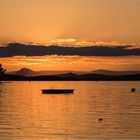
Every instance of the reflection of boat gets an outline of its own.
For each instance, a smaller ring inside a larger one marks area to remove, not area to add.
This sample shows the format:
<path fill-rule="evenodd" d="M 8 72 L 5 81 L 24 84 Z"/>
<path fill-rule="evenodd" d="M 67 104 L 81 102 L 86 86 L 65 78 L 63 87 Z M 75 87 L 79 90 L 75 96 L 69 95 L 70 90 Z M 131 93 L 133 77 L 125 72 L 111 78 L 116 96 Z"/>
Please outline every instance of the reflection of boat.
<path fill-rule="evenodd" d="M 42 92 L 44 94 L 69 94 L 74 92 L 74 89 L 43 89 Z"/>

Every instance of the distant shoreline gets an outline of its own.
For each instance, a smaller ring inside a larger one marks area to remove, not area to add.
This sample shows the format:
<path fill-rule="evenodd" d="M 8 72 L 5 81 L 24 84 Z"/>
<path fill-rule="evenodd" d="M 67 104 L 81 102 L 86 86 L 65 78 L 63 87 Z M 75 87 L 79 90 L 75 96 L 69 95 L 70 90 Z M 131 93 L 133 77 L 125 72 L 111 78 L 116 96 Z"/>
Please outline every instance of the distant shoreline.
<path fill-rule="evenodd" d="M 24 76 L 18 75 L 6 74 L 2 76 L 0 76 L 0 81 L 140 81 L 140 74 L 123 75 L 119 76 L 113 75 L 94 74 L 84 74 L 80 75 L 72 73 L 68 73 L 66 74 L 52 75 L 36 76 Z"/>

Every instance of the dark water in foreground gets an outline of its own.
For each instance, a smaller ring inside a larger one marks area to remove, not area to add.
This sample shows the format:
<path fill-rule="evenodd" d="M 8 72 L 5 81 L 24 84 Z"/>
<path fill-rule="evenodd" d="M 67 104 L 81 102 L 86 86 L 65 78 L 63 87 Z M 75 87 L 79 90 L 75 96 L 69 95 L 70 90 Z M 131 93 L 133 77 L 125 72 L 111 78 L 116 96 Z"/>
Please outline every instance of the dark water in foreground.
<path fill-rule="evenodd" d="M 57 81 L 55 82 L 1 82 L 0 85 L 0 140 L 16 140 L 25 139 L 29 140 L 34 139 L 62 139 L 66 138 L 71 139 L 96 139 L 100 138 L 113 139 L 140 139 L 140 82 L 63 82 Z M 75 94 L 65 95 L 47 95 L 41 94 L 41 89 L 48 88 L 75 88 Z M 131 93 L 130 90 L 133 86 L 137 89 L 136 93 Z M 103 121 L 98 121 L 98 118 L 103 118 Z"/>

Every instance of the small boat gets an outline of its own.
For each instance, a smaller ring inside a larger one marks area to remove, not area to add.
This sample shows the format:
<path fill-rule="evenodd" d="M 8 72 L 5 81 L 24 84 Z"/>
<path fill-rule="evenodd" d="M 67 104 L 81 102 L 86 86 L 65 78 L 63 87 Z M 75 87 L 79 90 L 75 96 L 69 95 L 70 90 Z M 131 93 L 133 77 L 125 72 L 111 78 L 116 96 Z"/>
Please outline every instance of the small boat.
<path fill-rule="evenodd" d="M 131 92 L 135 92 L 137 90 L 135 88 L 131 88 Z"/>
<path fill-rule="evenodd" d="M 42 92 L 44 94 L 69 94 L 74 92 L 74 89 L 43 89 Z"/>
<path fill-rule="evenodd" d="M 103 118 L 99 118 L 98 121 L 103 121 Z"/>

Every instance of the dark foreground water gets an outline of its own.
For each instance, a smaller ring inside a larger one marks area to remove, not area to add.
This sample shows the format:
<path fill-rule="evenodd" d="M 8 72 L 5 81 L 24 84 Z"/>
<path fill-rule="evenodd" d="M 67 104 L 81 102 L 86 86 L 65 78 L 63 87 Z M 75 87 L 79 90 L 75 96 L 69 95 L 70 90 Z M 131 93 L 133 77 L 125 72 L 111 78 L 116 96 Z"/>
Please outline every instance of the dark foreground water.
<path fill-rule="evenodd" d="M 140 82 L 63 82 L 57 81 L 55 82 L 0 82 L 0 140 L 18 140 L 23 139 L 28 140 L 37 139 L 35 140 L 50 139 L 103 139 L 140 139 Z M 45 95 L 41 93 L 41 89 L 45 88 L 74 88 L 75 90 L 74 94 L 66 95 Z M 131 93 L 130 88 L 134 87 L 137 89 L 135 93 Z M 103 121 L 99 121 L 98 118 L 103 118 Z"/>

